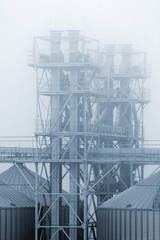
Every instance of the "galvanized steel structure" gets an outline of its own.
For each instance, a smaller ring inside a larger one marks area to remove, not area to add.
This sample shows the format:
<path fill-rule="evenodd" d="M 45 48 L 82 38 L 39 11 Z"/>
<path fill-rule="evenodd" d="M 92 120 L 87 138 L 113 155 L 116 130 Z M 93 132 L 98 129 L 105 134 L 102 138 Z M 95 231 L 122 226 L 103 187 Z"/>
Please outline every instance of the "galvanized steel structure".
<path fill-rule="evenodd" d="M 0 174 L 0 187 L 1 185 L 1 181 L 6 184 L 6 187 L 11 187 L 13 188 L 24 195 L 28 198 L 33 200 L 34 202 L 35 198 L 35 172 L 32 171 L 22 164 L 18 164 L 18 163 L 14 165 L 1 173 Z M 47 194 L 48 190 L 48 184 L 45 183 L 46 178 L 45 180 L 42 176 L 38 176 L 39 178 L 39 185 L 41 185 L 41 193 L 46 192 Z M 42 199 L 41 204 L 43 206 L 49 206 L 50 202 L 49 196 L 48 195 L 47 199 Z"/>
<path fill-rule="evenodd" d="M 147 148 L 144 142 L 143 113 L 145 105 L 149 102 L 149 92 L 144 87 L 144 82 L 150 76 L 146 61 L 146 53 L 133 49 L 131 45 L 107 45 L 101 49 L 100 41 L 82 36 L 79 31 L 51 31 L 49 36 L 34 37 L 33 52 L 29 55 L 29 65 L 36 70 L 37 92 L 37 113 L 35 137 L 36 141 L 36 147 L 20 147 L 14 148 L 7 146 L 0 149 L 0 156 L 1 162 L 14 162 L 17 167 L 16 162 L 23 163 L 34 163 L 36 170 L 35 195 L 35 240 L 38 240 L 38 231 L 41 230 L 42 236 L 46 229 L 51 229 L 50 239 L 58 240 L 63 238 L 73 240 L 78 239 L 78 234 L 82 234 L 81 239 L 96 239 L 97 206 L 113 196 L 113 194 L 121 192 L 139 180 L 143 179 L 143 164 L 159 164 L 160 154 L 160 148 Z M 62 226 L 62 201 L 65 201 L 69 208 L 69 225 Z M 40 216 L 41 200 L 50 196 L 50 207 L 44 216 Z M 47 179 L 43 184 L 48 184 L 49 193 L 43 192 L 39 179 L 39 174 Z M 52 216 L 49 224 L 44 226 L 43 221 L 48 215 Z M 80 199 L 83 203 L 83 218 L 79 213 L 79 207 Z M 67 192 L 62 191 L 64 188 Z"/>
<path fill-rule="evenodd" d="M 34 38 L 34 48 L 29 65 L 35 68 L 37 75 L 37 108 L 36 131 L 37 150 L 36 169 L 38 177 L 38 167 L 42 161 L 41 170 L 45 169 L 46 177 L 48 181 L 50 190 L 51 204 L 50 208 L 51 214 L 51 221 L 50 226 L 41 226 L 41 220 L 38 215 L 38 200 L 41 195 L 38 189 L 38 178 L 36 185 L 36 198 L 37 206 L 36 227 L 37 231 L 36 240 L 38 233 L 38 228 L 51 228 L 51 239 L 60 239 L 63 234 L 69 239 L 77 239 L 77 233 L 78 229 L 83 229 L 83 240 L 88 238 L 92 239 L 96 238 L 96 206 L 112 196 L 114 192 L 120 192 L 134 183 L 134 178 L 138 169 L 139 171 L 139 164 L 118 163 L 108 162 L 105 160 L 106 152 L 111 151 L 111 157 L 114 153 L 113 149 L 119 149 L 123 148 L 123 153 L 128 149 L 143 147 L 144 136 L 143 129 L 143 111 L 144 107 L 149 101 L 147 93 L 144 88 L 144 82 L 148 76 L 146 66 L 146 53 L 133 50 L 131 45 L 106 45 L 104 50 L 100 50 L 100 46 L 99 41 L 81 36 L 79 31 L 51 31 L 49 36 L 37 37 Z M 69 207 L 69 225 L 64 227 L 61 223 L 61 206 L 62 198 Z M 84 204 L 84 215 L 82 221 L 78 215 L 78 205 L 81 198 Z M 67 180 L 69 180 L 69 185 L 68 190 L 71 197 L 70 201 L 67 200 L 66 195 L 62 191 L 65 186 Z M 47 162 L 50 162 L 49 174 L 47 170 Z M 69 232 L 64 231 L 68 228 Z"/>
<path fill-rule="evenodd" d="M 24 195 L 15 190 L 4 183 L 0 181 L 0 239 L 11 240 L 23 239 L 25 240 L 29 239 L 33 240 L 34 238 L 34 201 L 28 198 Z"/>
<path fill-rule="evenodd" d="M 153 240 L 160 240 L 160 231 L 159 227 L 160 223 L 160 171 L 157 172 L 146 179 L 131 187 L 118 195 L 107 201 L 100 206 L 98 210 L 98 219 L 97 223 L 98 225 L 97 229 L 98 235 L 98 240 L 104 239 L 107 240 L 139 240 L 137 239 L 146 240 L 146 239 Z"/>
<path fill-rule="evenodd" d="M 30 202 L 32 199 L 33 208 L 34 206 L 35 194 L 35 172 L 34 172 L 27 168 L 24 164 L 20 164 L 16 163 L 16 164 L 9 168 L 5 171 L 1 173 L 0 174 L 0 190 L 1 192 L 1 188 L 5 186 L 6 192 L 10 192 L 11 189 L 10 197 L 14 199 L 15 199 L 15 195 L 13 195 L 14 191 L 13 189 L 17 190 L 17 194 L 22 193 L 23 196 L 26 196 L 26 201 L 31 198 Z M 50 199 L 48 185 L 45 180 L 42 176 L 38 175 L 39 181 L 39 190 L 42 195 L 41 202 L 38 202 L 39 206 L 40 213 L 41 219 L 48 209 L 50 205 Z M 69 224 L 69 208 L 65 201 L 62 198 L 61 206 L 62 210 L 61 219 L 62 223 L 64 226 Z M 79 203 L 78 215 L 82 220 L 83 214 L 83 205 L 81 200 Z M 50 222 L 50 214 L 46 214 L 48 215 L 43 219 L 43 225 L 44 225 L 48 226 Z M 43 239 L 50 239 L 50 229 L 46 229 L 43 234 Z M 64 192 L 62 193 L 66 195 L 67 202 L 68 201 L 72 200 L 70 196 L 66 191 L 62 190 Z M 32 217 L 33 215 L 32 223 L 32 227 L 34 230 L 34 226 L 33 222 L 34 218 L 34 213 L 32 208 Z M 66 240 L 66 236 L 61 236 L 61 240 Z M 79 239 L 83 238 L 82 237 L 79 231 L 78 239 Z M 0 205 L 2 208 L 1 200 L 0 198 Z M 40 231 L 39 231 L 39 235 L 41 239 Z M 68 231 L 68 229 L 65 230 Z M 34 237 L 31 238 L 34 239 Z M 44 195 L 45 192 L 45 197 Z"/>

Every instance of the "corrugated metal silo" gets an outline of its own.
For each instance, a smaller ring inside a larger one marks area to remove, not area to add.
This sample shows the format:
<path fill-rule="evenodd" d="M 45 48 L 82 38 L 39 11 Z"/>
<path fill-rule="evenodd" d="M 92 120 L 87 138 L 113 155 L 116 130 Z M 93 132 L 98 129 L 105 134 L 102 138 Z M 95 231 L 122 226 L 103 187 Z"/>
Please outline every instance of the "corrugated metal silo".
<path fill-rule="evenodd" d="M 98 208 L 98 217 L 97 226 L 98 240 L 160 240 L 160 177 L 160 170 L 154 174 L 123 192 L 104 203 Z"/>
<path fill-rule="evenodd" d="M 13 188 L 19 192 L 23 194 L 34 201 L 35 197 L 34 189 L 35 181 L 35 173 L 23 165 L 21 164 L 17 164 L 18 166 L 18 168 L 14 165 L 5 171 L 0 174 L 0 181 L 4 182 L 4 183 Z M 43 192 L 47 192 L 48 190 L 47 185 L 46 183 L 41 191 Z M 44 183 L 45 179 L 42 177 L 41 176 L 40 180 L 42 184 Z M 47 205 L 49 205 L 49 197 L 47 200 Z M 43 205 L 46 205 L 46 201 L 45 203 L 43 199 Z M 27 181 L 28 179 L 28 183 Z M 30 186 L 29 184 L 30 182 Z M 31 187 L 32 185 L 32 189 Z"/>
<path fill-rule="evenodd" d="M 0 174 L 0 181 L 1 181 L 7 184 L 8 186 L 13 188 L 26 196 L 34 201 L 35 197 L 35 195 L 34 190 L 33 192 L 35 181 L 35 173 L 26 167 L 22 164 L 18 164 L 18 168 L 14 165 L 5 171 Z M 69 208 L 65 201 L 63 199 L 62 202 L 62 217 L 61 215 L 62 220 L 62 224 L 63 226 L 68 225 L 69 221 Z M 42 202 L 43 207 L 41 211 L 43 211 L 42 216 L 46 210 L 47 211 L 49 205 L 50 207 L 50 196 L 46 194 L 45 200 L 43 197 Z M 83 205 L 81 201 L 77 204 L 79 204 L 79 217 L 83 219 Z M 45 185 L 41 188 L 41 192 L 46 193 L 48 192 L 48 185 L 44 184 Z M 44 234 L 45 235 L 45 239 L 51 239 L 49 238 L 50 232 L 49 234 L 50 230 L 46 230 Z M 46 216 L 43 221 L 47 221 L 42 223 L 47 226 L 47 222 L 51 218 L 48 216 L 49 217 Z M 66 200 L 70 202 L 70 196 L 66 191 Z M 44 183 L 45 179 L 43 177 L 39 177 L 42 185 Z M 79 234 L 78 239 L 81 239 L 81 235 L 82 235 L 81 231 L 79 229 Z M 62 240 L 67 240 L 67 237 L 63 234 L 65 236 L 62 236 Z M 33 186 L 33 189 L 30 187 L 29 183 Z M 30 182 L 28 183 L 26 180 L 26 178 Z M 68 231 L 67 229 L 66 232 Z"/>
<path fill-rule="evenodd" d="M 34 238 L 34 201 L 33 201 L 10 187 L 6 186 L 4 183 L 0 182 L 0 239 L 3 240 L 16 240 L 20 239 L 29 240 L 27 239 L 33 240 Z"/>

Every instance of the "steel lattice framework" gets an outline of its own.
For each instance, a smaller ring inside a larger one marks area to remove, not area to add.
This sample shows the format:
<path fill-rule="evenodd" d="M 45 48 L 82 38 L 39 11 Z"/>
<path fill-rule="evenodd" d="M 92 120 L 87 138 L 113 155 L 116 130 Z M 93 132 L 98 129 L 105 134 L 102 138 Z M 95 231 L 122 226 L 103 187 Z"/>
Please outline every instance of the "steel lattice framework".
<path fill-rule="evenodd" d="M 30 56 L 29 63 L 36 71 L 37 91 L 37 112 L 35 127 L 36 148 L 27 146 L 14 148 L 9 146 L 0 148 L 0 161 L 12 163 L 34 163 L 36 171 L 35 192 L 35 240 L 42 239 L 67 240 L 86 239 L 96 239 L 96 210 L 98 205 L 132 185 L 137 181 L 143 179 L 143 165 L 148 164 L 159 164 L 160 154 L 160 148 L 149 148 L 144 143 L 143 116 L 144 107 L 149 101 L 149 91 L 144 88 L 144 82 L 150 75 L 146 66 L 146 53 L 134 50 L 131 45 L 106 45 L 102 50 L 99 41 L 82 36 L 79 31 L 51 31 L 49 36 L 35 37 L 33 51 Z M 42 186 L 39 176 L 46 177 L 46 182 Z M 47 183 L 47 190 L 43 194 L 42 189 Z M 46 202 L 46 208 L 42 203 Z M 48 198 L 51 203 L 48 205 Z"/>
<path fill-rule="evenodd" d="M 38 229 L 42 229 L 41 234 L 45 234 L 46 230 L 51 239 L 59 240 L 60 239 L 96 239 L 96 211 L 97 205 L 110 198 L 114 194 L 122 191 L 134 183 L 138 171 L 140 180 L 143 177 L 143 165 L 132 161 L 129 164 L 124 161 L 122 162 L 114 156 L 114 160 L 109 161 L 113 156 L 113 149 L 119 153 L 126 154 L 126 150 L 131 150 L 143 147 L 144 136 L 143 129 L 143 110 L 145 105 L 149 102 L 148 93 L 144 88 L 144 81 L 149 77 L 146 70 L 146 53 L 133 50 L 131 45 L 106 45 L 104 50 L 100 50 L 99 41 L 81 36 L 79 31 L 51 31 L 49 37 L 38 37 L 34 38 L 34 45 L 33 54 L 29 65 L 35 68 L 37 75 L 37 113 L 36 126 L 37 158 L 36 169 L 37 173 L 36 186 L 36 239 L 38 239 Z M 38 203 L 40 203 L 42 197 L 47 197 L 39 193 L 38 176 L 39 171 L 45 173 L 49 186 L 50 206 L 42 218 L 40 215 Z M 68 217 L 68 223 L 64 224 L 62 217 L 62 204 L 63 200 L 69 208 Z M 47 226 L 44 226 L 44 220 L 48 216 Z M 83 215 L 78 211 L 83 209 Z M 41 163 L 41 158 L 46 160 Z M 62 189 L 67 189 L 66 193 Z"/>

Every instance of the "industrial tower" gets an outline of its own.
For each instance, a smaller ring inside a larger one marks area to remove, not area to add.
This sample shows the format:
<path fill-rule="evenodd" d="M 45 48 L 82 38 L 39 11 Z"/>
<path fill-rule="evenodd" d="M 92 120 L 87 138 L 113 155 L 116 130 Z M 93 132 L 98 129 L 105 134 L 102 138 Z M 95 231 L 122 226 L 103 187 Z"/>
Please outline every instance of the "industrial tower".
<path fill-rule="evenodd" d="M 143 121 L 143 113 L 144 107 L 149 101 L 148 91 L 144 90 L 144 82 L 149 76 L 146 70 L 146 53 L 134 50 L 131 45 L 106 45 L 102 50 L 99 41 L 82 36 L 79 31 L 69 31 L 51 31 L 49 36 L 34 37 L 34 46 L 29 65 L 36 69 L 37 83 L 37 106 L 36 129 L 35 133 L 37 146 L 35 163 L 36 167 L 36 187 L 35 191 L 36 209 L 36 224 L 35 239 L 52 239 L 56 240 L 67 239 L 73 240 L 80 239 L 96 239 L 96 209 L 98 205 L 132 185 L 138 179 L 143 179 L 143 164 L 135 161 L 136 152 L 143 147 L 144 138 Z M 49 192 L 42 194 L 38 174 L 46 176 Z M 41 199 L 50 196 L 50 205 L 42 216 L 41 211 Z M 68 211 L 68 219 L 65 223 L 62 208 L 62 202 L 66 204 Z"/>

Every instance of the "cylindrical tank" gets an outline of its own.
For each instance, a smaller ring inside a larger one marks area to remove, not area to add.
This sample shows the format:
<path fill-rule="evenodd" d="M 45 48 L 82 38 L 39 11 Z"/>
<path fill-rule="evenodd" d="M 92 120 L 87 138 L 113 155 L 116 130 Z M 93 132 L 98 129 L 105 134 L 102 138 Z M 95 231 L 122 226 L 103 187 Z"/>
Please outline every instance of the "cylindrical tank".
<path fill-rule="evenodd" d="M 135 185 L 104 203 L 99 207 L 98 212 L 97 228 L 98 240 L 159 240 L 160 238 L 160 187 L 160 171 L 151 176 Z"/>
<path fill-rule="evenodd" d="M 6 185 L 1 183 L 0 188 L 0 239 L 3 240 L 16 240 L 21 239 L 26 240 L 31 239 L 29 240 L 34 240 L 34 201 L 33 201 L 17 191 Z"/>
<path fill-rule="evenodd" d="M 97 224 L 98 228 L 97 233 L 98 231 L 98 240 L 153 240 L 159 240 L 160 238 L 160 210 L 147 210 L 149 209 L 144 210 L 136 209 L 132 210 L 124 209 L 107 209 L 101 208 L 99 209 L 98 210 L 98 222 Z"/>
<path fill-rule="evenodd" d="M 15 190 L 26 197 L 26 199 L 32 199 L 33 204 L 33 208 L 34 206 L 35 193 L 26 180 L 27 179 L 33 187 L 34 189 L 35 179 L 35 173 L 26 167 L 22 164 L 17 164 L 20 170 L 19 172 L 18 168 L 14 165 L 5 171 L 0 174 L 0 187 L 1 189 L 1 185 L 7 184 L 6 187 L 7 188 Z M 64 227 L 64 225 L 68 226 L 69 222 L 69 207 L 63 199 L 62 201 L 61 223 Z M 41 216 L 43 216 L 48 209 L 50 205 L 50 197 L 48 193 L 45 197 L 45 202 L 43 197 L 42 199 L 42 203 Z M 82 220 L 83 218 L 83 206 L 82 201 L 78 202 L 79 206 L 78 215 Z M 44 217 L 42 225 L 49 225 L 50 217 L 50 211 L 45 218 Z M 50 238 L 50 229 L 46 229 L 44 232 L 44 236 L 43 239 L 45 240 L 49 240 Z M 46 193 L 48 192 L 48 185 L 44 183 L 43 189 L 42 187 L 41 192 Z M 78 235 L 77 240 L 81 240 L 83 235 L 82 229 L 78 230 Z M 66 240 L 68 239 L 64 233 L 62 233 L 61 240 Z M 62 191 L 66 193 L 66 200 L 69 201 L 70 199 L 70 195 L 68 195 L 64 190 Z M 45 182 L 44 178 L 39 176 L 41 184 Z M 33 221 L 31 221 L 34 229 L 34 214 L 33 215 Z M 16 238 L 15 240 L 24 239 L 22 238 Z M 68 231 L 67 227 L 65 231 Z M 34 235 L 34 230 L 33 231 L 33 237 Z M 28 238 L 29 240 L 31 239 L 32 240 L 32 238 Z M 2 239 L 4 238 L 0 238 L 0 240 Z M 21 173 L 22 171 L 23 175 Z"/>

